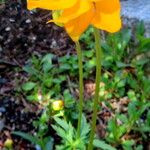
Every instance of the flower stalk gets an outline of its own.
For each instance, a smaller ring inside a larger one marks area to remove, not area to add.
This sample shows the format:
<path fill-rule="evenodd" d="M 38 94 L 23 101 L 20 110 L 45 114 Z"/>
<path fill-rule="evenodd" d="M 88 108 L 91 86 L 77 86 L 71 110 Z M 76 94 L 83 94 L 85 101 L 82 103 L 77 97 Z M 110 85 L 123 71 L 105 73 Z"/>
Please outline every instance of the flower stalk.
<path fill-rule="evenodd" d="M 98 29 L 94 27 L 95 44 L 96 54 L 96 84 L 95 95 L 93 109 L 92 120 L 92 124 L 90 136 L 89 141 L 88 150 L 92 150 L 93 148 L 93 143 L 95 132 L 96 124 L 97 112 L 99 97 L 100 86 L 101 74 L 101 65 L 102 55 L 102 51 L 101 47 L 100 42 L 101 39 L 100 34 Z"/>
<path fill-rule="evenodd" d="M 82 119 L 83 103 L 83 88 L 84 90 L 83 85 L 83 69 L 82 56 L 82 52 L 81 47 L 79 41 L 76 42 L 76 47 L 78 59 L 79 73 L 79 111 L 78 122 L 77 133 L 77 137 L 80 137 L 81 121 Z"/>

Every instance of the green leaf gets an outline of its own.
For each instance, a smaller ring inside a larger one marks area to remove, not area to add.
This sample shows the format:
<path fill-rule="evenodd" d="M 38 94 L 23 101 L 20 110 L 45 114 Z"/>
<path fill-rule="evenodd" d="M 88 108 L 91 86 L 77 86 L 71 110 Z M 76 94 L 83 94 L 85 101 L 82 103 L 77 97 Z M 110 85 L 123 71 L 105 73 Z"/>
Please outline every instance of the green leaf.
<path fill-rule="evenodd" d="M 120 88 L 125 86 L 126 80 L 121 80 L 117 83 L 117 87 Z"/>
<path fill-rule="evenodd" d="M 84 51 L 84 55 L 89 58 L 91 58 L 93 55 L 93 50 L 88 50 L 90 51 Z"/>
<path fill-rule="evenodd" d="M 43 57 L 42 61 L 41 61 L 43 65 L 43 71 L 46 72 L 47 72 L 53 67 L 52 62 L 52 58 L 55 56 L 52 54 L 47 54 L 47 55 Z"/>
<path fill-rule="evenodd" d="M 139 131 L 146 132 L 150 132 L 150 127 L 145 125 L 142 125 L 144 126 L 140 126 L 142 127 L 137 129 Z"/>
<path fill-rule="evenodd" d="M 136 60 L 136 65 L 142 66 L 148 63 L 149 61 L 149 59 L 147 58 L 142 58 L 144 59 Z"/>
<path fill-rule="evenodd" d="M 42 62 L 42 63 L 49 62 L 51 63 L 51 61 L 54 56 L 53 54 L 47 54 L 43 57 Z"/>
<path fill-rule="evenodd" d="M 138 103 L 135 101 L 131 101 L 133 102 L 129 103 L 128 108 L 128 113 L 130 120 L 134 121 L 133 120 L 134 118 L 134 120 L 138 119 L 138 118 L 140 115 L 138 110 L 137 109 Z"/>
<path fill-rule="evenodd" d="M 47 137 L 47 141 L 45 146 L 44 149 L 45 150 L 53 150 L 54 140 L 53 138 L 49 137 Z"/>
<path fill-rule="evenodd" d="M 142 115 L 142 114 L 147 108 L 147 111 L 150 107 L 150 102 L 146 102 L 145 105 L 144 103 L 140 110 L 139 113 L 140 111 L 140 115 Z"/>
<path fill-rule="evenodd" d="M 103 150 L 117 150 L 117 149 L 108 144 L 104 141 L 102 141 L 97 139 L 96 138 L 93 142 L 94 147 L 99 148 L 101 148 Z"/>
<path fill-rule="evenodd" d="M 24 67 L 23 66 L 23 70 L 31 75 L 36 75 L 37 74 L 37 70 L 34 68 L 28 65 Z"/>
<path fill-rule="evenodd" d="M 22 86 L 22 89 L 25 91 L 29 91 L 33 89 L 36 85 L 36 83 L 32 82 L 26 82 L 28 83 L 24 83 Z"/>
<path fill-rule="evenodd" d="M 116 64 L 118 68 L 120 68 L 131 67 L 131 65 L 130 64 L 126 64 L 122 62 L 118 61 L 117 60 Z"/>
<path fill-rule="evenodd" d="M 139 36 L 143 36 L 145 31 L 144 22 L 142 21 L 138 23 L 136 27 L 136 32 L 137 38 Z"/>
<path fill-rule="evenodd" d="M 121 40 L 122 44 L 121 42 L 122 47 L 121 47 L 123 51 L 125 49 L 129 42 L 131 38 L 131 30 L 127 29 L 125 29 L 121 32 L 123 33 L 119 33 L 121 34 L 119 39 L 118 39 L 119 41 L 121 37 L 122 42 Z"/>
<path fill-rule="evenodd" d="M 18 131 L 11 132 L 13 133 L 11 134 L 16 135 L 22 137 L 22 138 L 27 140 L 36 145 L 37 144 L 39 143 L 39 139 L 38 138 L 26 133 Z"/>
<path fill-rule="evenodd" d="M 60 70 L 63 71 L 71 69 L 71 66 L 68 64 L 63 64 L 60 66 Z"/>
<path fill-rule="evenodd" d="M 27 100 L 31 101 L 35 101 L 35 102 L 39 100 L 37 94 L 33 94 L 35 95 L 30 95 L 26 97 L 27 99 Z"/>
<path fill-rule="evenodd" d="M 138 48 L 138 51 L 141 52 L 148 52 L 150 47 L 150 38 L 140 37 L 140 42 L 141 42 Z"/>
<path fill-rule="evenodd" d="M 67 140 L 66 133 L 61 127 L 53 125 L 51 125 L 52 127 L 57 133 L 60 137 L 63 137 L 61 138 Z"/>
<path fill-rule="evenodd" d="M 84 137 L 84 140 L 87 136 L 90 130 L 90 126 L 87 122 L 86 118 L 83 114 L 82 116 L 81 127 L 81 138 L 83 139 Z"/>
<path fill-rule="evenodd" d="M 64 120 L 61 119 L 57 117 L 54 117 L 54 119 L 59 126 L 61 127 L 66 131 L 68 131 L 69 127 L 68 123 Z"/>
<path fill-rule="evenodd" d="M 134 149 L 137 150 L 143 150 L 143 145 L 139 145 Z"/>
<path fill-rule="evenodd" d="M 50 78 L 43 79 L 43 82 L 46 87 L 51 87 L 53 83 L 52 84 L 53 80 L 52 77 L 48 77 Z"/>
<path fill-rule="evenodd" d="M 132 146 L 136 143 L 135 142 L 134 140 L 127 140 L 122 143 L 124 150 L 132 150 Z"/>

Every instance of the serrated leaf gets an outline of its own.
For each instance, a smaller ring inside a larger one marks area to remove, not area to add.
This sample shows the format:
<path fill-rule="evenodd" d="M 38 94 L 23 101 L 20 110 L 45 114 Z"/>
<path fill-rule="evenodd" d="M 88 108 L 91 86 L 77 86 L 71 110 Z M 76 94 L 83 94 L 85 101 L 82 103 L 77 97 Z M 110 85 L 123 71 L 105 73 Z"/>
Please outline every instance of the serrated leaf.
<path fill-rule="evenodd" d="M 86 138 L 86 137 L 88 134 L 90 130 L 90 126 L 87 122 L 86 118 L 83 114 L 82 116 L 81 127 L 81 138 Z"/>
<path fill-rule="evenodd" d="M 117 150 L 117 149 L 108 144 L 104 141 L 102 141 L 97 139 L 96 138 L 93 142 L 94 147 L 99 148 L 101 148 L 103 150 Z"/>
<path fill-rule="evenodd" d="M 61 138 L 62 136 L 62 139 L 66 139 L 66 132 L 60 127 L 55 125 L 51 125 L 52 127 L 57 133 Z"/>
<path fill-rule="evenodd" d="M 39 140 L 38 138 L 26 133 L 18 131 L 14 131 L 13 133 L 12 131 L 12 134 L 18 136 L 22 137 L 22 138 L 27 140 L 34 144 L 38 144 Z"/>
<path fill-rule="evenodd" d="M 69 125 L 66 121 L 61 119 L 57 117 L 54 117 L 54 119 L 58 125 L 64 129 L 66 131 L 68 131 L 69 127 Z"/>

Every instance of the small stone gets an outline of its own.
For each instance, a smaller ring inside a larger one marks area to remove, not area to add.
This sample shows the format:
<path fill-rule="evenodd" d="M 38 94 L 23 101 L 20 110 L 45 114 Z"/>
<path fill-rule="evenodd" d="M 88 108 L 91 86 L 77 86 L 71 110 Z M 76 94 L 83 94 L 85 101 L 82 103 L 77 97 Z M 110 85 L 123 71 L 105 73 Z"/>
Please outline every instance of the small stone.
<path fill-rule="evenodd" d="M 0 35 L 0 40 L 3 40 L 3 36 Z"/>
<path fill-rule="evenodd" d="M 11 22 L 15 22 L 15 19 L 11 18 L 8 20 Z"/>
<path fill-rule="evenodd" d="M 10 27 L 6 27 L 5 30 L 6 31 L 8 32 L 12 29 Z"/>
<path fill-rule="evenodd" d="M 32 39 L 33 40 L 35 41 L 37 39 L 36 36 L 33 36 Z"/>
<path fill-rule="evenodd" d="M 23 27 L 22 29 L 20 26 L 19 31 L 23 31 Z"/>
<path fill-rule="evenodd" d="M 31 21 L 32 20 L 28 19 L 25 21 L 27 24 L 31 23 Z"/>
<path fill-rule="evenodd" d="M 0 111 L 1 113 L 5 113 L 6 111 L 7 110 L 3 107 L 0 107 Z"/>
<path fill-rule="evenodd" d="M 52 39 L 52 42 L 50 48 L 54 49 L 52 48 L 58 48 L 58 47 L 57 43 L 55 39 Z"/>

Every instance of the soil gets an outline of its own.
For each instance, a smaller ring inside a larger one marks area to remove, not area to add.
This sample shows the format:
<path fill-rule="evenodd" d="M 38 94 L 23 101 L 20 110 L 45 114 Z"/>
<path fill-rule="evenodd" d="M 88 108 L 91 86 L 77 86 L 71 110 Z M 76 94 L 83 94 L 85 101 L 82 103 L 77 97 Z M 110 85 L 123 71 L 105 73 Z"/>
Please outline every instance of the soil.
<path fill-rule="evenodd" d="M 20 3 L 16 0 L 7 0 L 5 4 L 0 4 L 0 149 L 2 149 L 5 139 L 13 139 L 14 145 L 14 150 L 30 150 L 35 149 L 32 145 L 25 140 L 11 135 L 12 130 L 19 131 L 19 130 L 33 134 L 35 130 L 32 124 L 32 121 L 37 119 L 38 115 L 40 111 L 36 105 L 28 104 L 22 95 L 17 94 L 17 90 L 20 83 L 26 79 L 26 75 L 24 72 L 20 71 L 25 64 L 26 64 L 28 60 L 33 54 L 39 56 L 43 55 L 47 53 L 53 53 L 59 56 L 74 52 L 74 45 L 70 38 L 68 37 L 63 28 L 58 27 L 53 24 L 46 24 L 47 21 L 51 19 L 51 13 L 48 11 L 39 9 L 31 12 L 26 9 L 26 4 Z"/>

